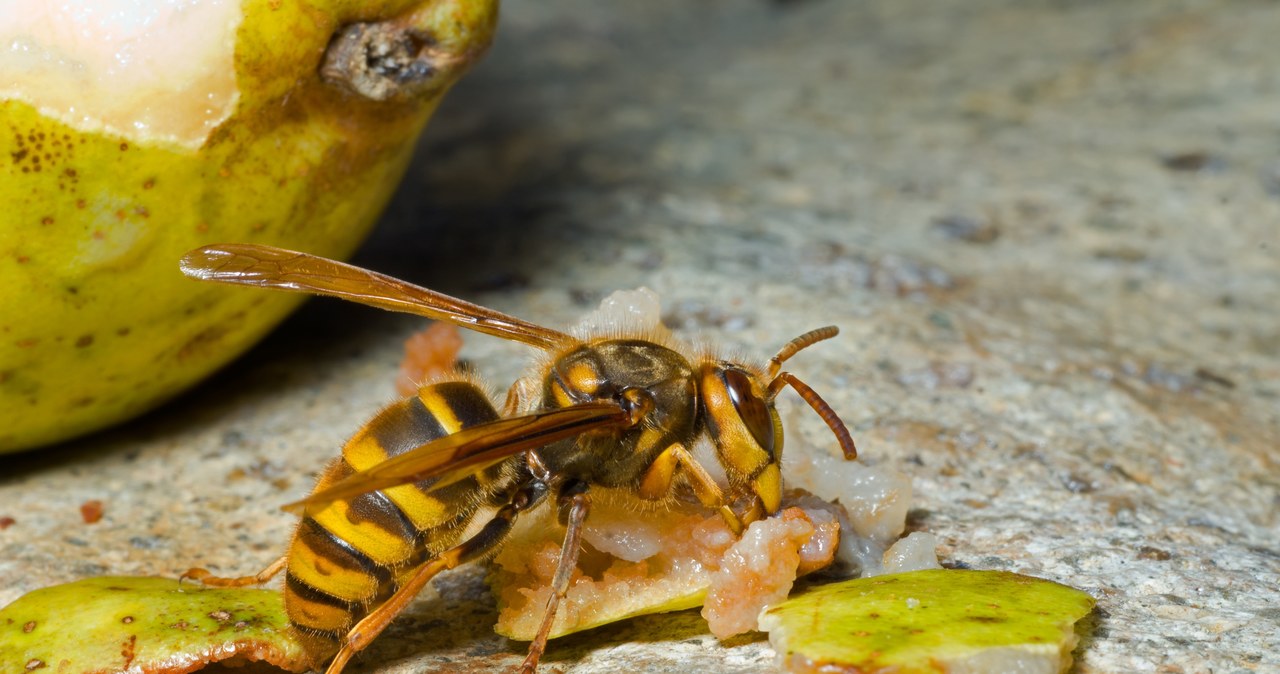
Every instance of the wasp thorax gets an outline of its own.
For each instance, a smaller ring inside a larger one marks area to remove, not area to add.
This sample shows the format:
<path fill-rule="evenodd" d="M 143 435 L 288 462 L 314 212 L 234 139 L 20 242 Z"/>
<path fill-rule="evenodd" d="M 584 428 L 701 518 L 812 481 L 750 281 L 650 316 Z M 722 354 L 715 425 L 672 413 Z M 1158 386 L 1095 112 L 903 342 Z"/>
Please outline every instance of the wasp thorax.
<path fill-rule="evenodd" d="M 621 432 L 621 438 L 591 446 L 595 457 L 581 459 L 593 463 L 588 470 L 594 479 L 616 482 L 635 478 L 663 451 L 678 443 L 689 443 L 697 433 L 697 390 L 693 370 L 686 358 L 673 350 L 649 341 L 633 339 L 610 339 L 583 344 L 554 360 L 544 381 L 543 406 L 553 408 L 601 400 L 617 402 L 628 414 L 632 426 Z M 543 452 L 547 461 L 556 461 L 552 452 Z M 575 463 L 575 459 L 564 459 L 568 463 Z"/>

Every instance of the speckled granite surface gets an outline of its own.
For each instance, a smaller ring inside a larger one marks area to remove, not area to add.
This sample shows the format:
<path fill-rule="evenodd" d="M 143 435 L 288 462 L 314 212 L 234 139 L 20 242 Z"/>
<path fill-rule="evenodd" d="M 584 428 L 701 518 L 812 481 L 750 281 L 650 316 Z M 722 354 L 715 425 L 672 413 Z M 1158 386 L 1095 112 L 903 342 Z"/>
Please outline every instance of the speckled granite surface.
<path fill-rule="evenodd" d="M 1078 655 L 1078 672 L 1280 672 L 1280 163 L 1275 132 L 1280 100 L 1280 7 L 1261 1 L 1085 2 L 830 0 L 609 3 L 509 2 L 496 49 L 440 111 L 404 189 L 359 263 L 552 325 L 566 324 L 612 289 L 647 285 L 662 294 L 673 326 L 764 357 L 800 331 L 833 322 L 842 338 L 805 352 L 792 366 L 849 420 L 867 461 L 889 463 L 913 476 L 918 495 L 910 526 L 937 534 L 949 564 L 1016 570 L 1084 587 L 1100 602 Z M 391 395 L 400 346 L 417 322 L 335 302 L 313 302 L 252 354 L 202 388 L 130 426 L 49 451 L 1 460 L 0 515 L 15 521 L 0 532 L 0 605 L 36 587 L 98 573 L 175 574 L 197 562 L 248 574 L 281 552 L 293 521 L 275 507 L 303 493 L 342 440 Z M 486 671 L 521 660 L 523 647 L 491 635 L 494 608 L 475 570 L 441 580 L 439 598 L 419 603 L 349 670 L 353 672 Z M 636 620 L 555 642 L 545 662 L 562 671 L 770 672 L 773 654 L 759 638 L 717 644 L 693 613 Z M 463 352 L 497 387 L 519 374 L 521 347 L 474 337 Z M 104 501 L 103 521 L 84 525 L 78 507 L 90 498 Z M 822 422 L 805 414 L 791 431 L 820 439 Z"/>

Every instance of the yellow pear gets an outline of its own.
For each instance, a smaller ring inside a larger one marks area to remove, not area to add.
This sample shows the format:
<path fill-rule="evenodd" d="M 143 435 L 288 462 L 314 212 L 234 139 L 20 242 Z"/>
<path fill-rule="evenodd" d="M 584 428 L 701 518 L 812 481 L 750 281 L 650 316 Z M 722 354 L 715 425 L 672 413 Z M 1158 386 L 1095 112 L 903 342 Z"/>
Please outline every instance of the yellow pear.
<path fill-rule="evenodd" d="M 63 440 L 135 416 L 172 396 L 248 348 L 297 304 L 297 298 L 275 293 L 248 293 L 190 281 L 179 274 L 178 259 L 185 251 L 212 242 L 259 242 L 342 258 L 352 252 L 378 217 L 407 166 L 416 137 L 444 93 L 487 47 L 494 31 L 498 0 L 113 0 L 83 3 L 8 0 L 0 20 L 0 164 L 0 454 Z"/>

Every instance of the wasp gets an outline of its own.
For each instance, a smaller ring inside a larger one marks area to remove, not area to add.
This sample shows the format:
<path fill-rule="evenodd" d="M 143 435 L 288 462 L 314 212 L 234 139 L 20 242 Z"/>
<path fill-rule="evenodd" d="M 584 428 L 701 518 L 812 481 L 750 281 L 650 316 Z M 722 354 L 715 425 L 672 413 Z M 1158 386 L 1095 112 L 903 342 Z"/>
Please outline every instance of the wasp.
<path fill-rule="evenodd" d="M 495 554 L 522 512 L 553 503 L 566 532 L 539 628 L 519 671 L 534 672 L 577 561 L 593 488 L 620 488 L 652 502 L 689 494 L 720 514 L 734 532 L 781 509 L 783 432 L 774 399 L 790 385 L 827 423 L 848 459 L 858 452 L 844 423 L 817 393 L 781 365 L 798 351 L 838 334 L 833 325 L 794 338 L 764 364 L 740 362 L 682 345 L 666 334 L 618 334 L 618 329 L 578 336 L 541 326 L 372 271 L 304 253 L 255 244 L 218 244 L 191 251 L 182 258 L 181 270 L 194 279 L 331 296 L 389 310 L 415 314 L 528 345 L 542 352 L 529 374 L 511 386 L 500 413 L 474 376 L 461 372 L 422 384 L 416 394 L 381 410 L 348 441 L 307 498 L 284 507 L 301 518 L 287 552 L 258 575 L 221 578 L 197 567 L 182 576 L 216 586 L 262 585 L 284 571 L 283 595 L 290 624 L 317 666 L 330 658 L 326 674 L 338 674 L 355 654 L 366 648 L 439 572 Z M 718 482 L 694 455 L 699 444 L 707 442 L 726 479 Z"/>

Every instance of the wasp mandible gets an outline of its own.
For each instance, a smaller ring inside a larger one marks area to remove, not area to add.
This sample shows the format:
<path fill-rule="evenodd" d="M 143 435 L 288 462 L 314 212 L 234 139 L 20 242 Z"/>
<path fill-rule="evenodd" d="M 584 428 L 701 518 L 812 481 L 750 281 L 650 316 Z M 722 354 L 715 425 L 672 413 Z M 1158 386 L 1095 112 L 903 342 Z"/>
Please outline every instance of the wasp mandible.
<path fill-rule="evenodd" d="M 289 619 L 317 666 L 332 656 L 326 674 L 338 674 L 355 654 L 364 649 L 439 572 L 495 554 L 521 513 L 550 502 L 557 507 L 566 532 L 539 630 L 519 671 L 536 671 L 557 609 L 576 566 L 593 487 L 624 489 L 650 502 L 673 499 L 683 484 L 705 506 L 718 511 L 733 532 L 779 510 L 782 498 L 781 456 L 784 433 L 773 401 L 789 385 L 825 420 L 848 459 L 856 458 L 856 448 L 846 426 L 820 396 L 781 365 L 802 349 L 838 334 L 834 325 L 814 330 L 792 340 L 764 365 L 727 360 L 707 350 L 693 350 L 665 334 L 621 334 L 615 329 L 576 337 L 368 270 L 307 254 L 257 244 L 218 244 L 191 251 L 180 261 L 183 273 L 199 280 L 271 288 L 337 297 L 388 310 L 411 313 L 535 347 L 543 353 L 529 373 L 510 388 L 500 414 L 473 376 L 460 372 L 422 384 L 417 393 L 380 411 L 344 445 L 341 456 L 328 465 L 309 497 L 284 507 L 302 517 L 287 553 L 257 575 L 226 579 L 194 567 L 182 576 L 217 586 L 263 584 L 284 570 L 284 600 Z M 721 485 L 695 457 L 695 446 L 708 441 L 728 483 Z"/>

